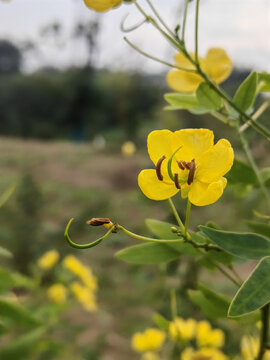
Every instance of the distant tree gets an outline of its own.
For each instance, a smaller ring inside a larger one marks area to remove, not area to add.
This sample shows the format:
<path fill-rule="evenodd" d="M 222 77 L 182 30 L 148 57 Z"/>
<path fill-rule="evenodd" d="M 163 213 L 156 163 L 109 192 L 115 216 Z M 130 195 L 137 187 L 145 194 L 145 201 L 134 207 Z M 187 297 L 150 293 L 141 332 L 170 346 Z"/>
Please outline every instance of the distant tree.
<path fill-rule="evenodd" d="M 20 49 L 15 45 L 11 42 L 7 40 L 0 40 L 0 74 L 12 74 L 17 73 L 20 71 L 22 62 L 22 55 Z"/>

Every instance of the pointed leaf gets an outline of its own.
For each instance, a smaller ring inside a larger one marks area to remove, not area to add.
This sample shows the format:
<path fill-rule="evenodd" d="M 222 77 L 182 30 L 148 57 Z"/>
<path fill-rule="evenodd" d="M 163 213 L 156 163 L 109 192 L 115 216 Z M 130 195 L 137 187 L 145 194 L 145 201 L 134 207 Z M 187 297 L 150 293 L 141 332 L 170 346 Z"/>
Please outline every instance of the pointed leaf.
<path fill-rule="evenodd" d="M 268 256 L 260 261 L 254 270 L 246 281 L 241 286 L 233 299 L 228 312 L 228 316 L 233 317 L 240 316 L 252 312 L 261 308 L 269 302 L 270 302 L 270 279 L 269 275 L 270 271 L 270 257 Z"/>
<path fill-rule="evenodd" d="M 250 229 L 251 229 L 257 233 L 258 233 L 267 237 L 270 238 L 270 225 L 268 224 L 261 223 L 253 221 L 248 221 L 247 223 Z"/>
<path fill-rule="evenodd" d="M 236 106 L 237 105 L 242 111 L 246 111 L 253 105 L 256 95 L 258 76 L 256 72 L 252 72 L 242 83 L 237 90 L 233 100 Z"/>
<path fill-rule="evenodd" d="M 251 167 L 245 163 L 237 159 L 235 159 L 232 167 L 230 171 L 226 176 L 229 185 L 233 185 L 239 183 L 249 185 L 256 185 L 257 183 L 257 179 L 256 175 Z"/>
<path fill-rule="evenodd" d="M 169 104 L 177 109 L 191 109 L 195 108 L 200 107 L 200 103 L 198 101 L 196 96 L 194 95 L 190 95 L 179 93 L 168 93 L 164 95 L 165 100 L 166 100 Z"/>
<path fill-rule="evenodd" d="M 210 228 L 203 226 L 199 226 L 200 230 L 214 243 L 229 253 L 237 256 L 241 258 L 253 260 L 259 260 L 265 256 L 270 255 L 270 241 L 266 238 L 260 235 L 253 233 L 241 233 L 225 231 L 218 230 Z"/>
<path fill-rule="evenodd" d="M 221 107 L 222 103 L 222 99 L 221 98 L 211 86 L 205 82 L 204 82 L 199 85 L 199 86 L 196 92 L 196 94 L 199 104 L 200 102 L 201 107 L 203 107 L 210 110 L 217 110 Z"/>
<path fill-rule="evenodd" d="M 138 264 L 153 264 L 164 263 L 169 262 L 176 259 L 180 256 L 179 252 L 170 247 L 165 244 L 151 243 L 147 243 L 145 244 L 141 244 L 129 247 L 122 250 L 116 253 L 116 257 L 120 259 L 129 263 Z"/>
<path fill-rule="evenodd" d="M 158 325 L 160 329 L 165 331 L 168 332 L 169 328 L 169 326 L 170 322 L 164 317 L 158 313 L 155 313 L 153 317 L 154 322 Z"/>
<path fill-rule="evenodd" d="M 260 84 L 260 88 L 259 86 L 261 92 L 270 92 L 270 74 L 266 73 L 259 73 L 258 75 Z"/>
<path fill-rule="evenodd" d="M 41 325 L 41 324 L 40 320 L 36 318 L 33 314 L 29 313 L 28 311 L 18 304 L 12 301 L 6 300 L 2 298 L 0 298 L 0 316 L 9 320 L 10 320 L 14 323 L 19 325 L 32 326 L 37 326 Z"/>

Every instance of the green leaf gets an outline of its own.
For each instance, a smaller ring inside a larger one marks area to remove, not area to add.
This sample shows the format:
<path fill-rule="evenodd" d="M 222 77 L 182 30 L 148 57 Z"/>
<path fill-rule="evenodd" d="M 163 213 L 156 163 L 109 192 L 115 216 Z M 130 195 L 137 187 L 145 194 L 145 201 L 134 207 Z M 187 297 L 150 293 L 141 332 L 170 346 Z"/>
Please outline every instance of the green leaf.
<path fill-rule="evenodd" d="M 251 167 L 245 163 L 237 159 L 235 159 L 232 167 L 228 174 L 226 174 L 226 177 L 228 181 L 228 184 L 234 185 L 239 183 L 247 185 L 257 185 L 257 179 L 256 175 Z"/>
<path fill-rule="evenodd" d="M 171 228 L 176 226 L 172 224 L 153 219 L 146 219 L 145 221 L 146 225 L 151 232 L 160 239 L 172 240 L 173 239 L 179 239 L 179 236 L 171 231 Z M 197 250 L 193 248 L 190 244 L 186 243 L 174 243 L 170 244 L 165 244 L 177 251 L 181 254 L 183 254 L 191 256 L 199 256 L 199 254 Z"/>
<path fill-rule="evenodd" d="M 178 251 L 165 244 L 151 243 L 144 243 L 146 244 L 141 244 L 129 247 L 122 250 L 116 253 L 116 257 L 120 259 L 129 263 L 138 264 L 152 264 L 165 263 L 177 259 L 180 255 Z"/>
<path fill-rule="evenodd" d="M 155 313 L 153 317 L 154 322 L 155 322 L 160 329 L 165 331 L 168 332 L 169 328 L 169 326 L 170 322 L 164 317 L 161 315 L 157 313 Z"/>
<path fill-rule="evenodd" d="M 41 324 L 40 320 L 23 308 L 23 307 L 16 303 L 11 301 L 0 298 L 0 317 L 7 319 L 18 325 L 31 326 L 40 326 Z"/>
<path fill-rule="evenodd" d="M 247 221 L 247 223 L 250 229 L 251 229 L 262 235 L 266 236 L 266 237 L 270 238 L 270 225 L 262 223 L 251 221 Z"/>
<path fill-rule="evenodd" d="M 221 97 L 217 94 L 215 90 L 211 88 L 211 86 L 205 82 L 202 82 L 199 86 L 196 92 L 196 94 L 199 104 L 200 102 L 201 107 L 203 107 L 206 109 L 213 110 L 217 110 L 221 107 L 222 103 L 222 101 Z"/>
<path fill-rule="evenodd" d="M 269 302 L 270 302 L 270 279 L 269 275 L 270 269 L 270 257 L 268 256 L 261 260 L 245 282 L 241 286 L 233 299 L 228 312 L 228 316 L 235 317 L 250 313 L 261 308 Z"/>
<path fill-rule="evenodd" d="M 270 187 L 270 167 L 267 167 L 261 170 L 261 175 L 264 182 L 266 186 Z"/>
<path fill-rule="evenodd" d="M 258 76 L 257 72 L 252 72 L 242 83 L 237 90 L 233 100 L 236 106 L 237 105 L 242 111 L 246 111 L 253 105 L 256 95 Z"/>
<path fill-rule="evenodd" d="M 200 290 L 188 290 L 188 294 L 191 301 L 199 307 L 208 318 L 213 319 L 223 318 L 227 317 L 227 313 L 230 302 L 228 299 L 201 285 Z"/>
<path fill-rule="evenodd" d="M 16 183 L 14 183 L 10 185 L 1 196 L 0 199 L 0 207 L 2 207 L 7 201 L 13 193 L 16 187 Z"/>
<path fill-rule="evenodd" d="M 266 73 L 260 73 L 258 74 L 259 82 L 259 88 L 261 92 L 270 92 L 270 74 Z"/>
<path fill-rule="evenodd" d="M 35 350 L 35 346 L 38 342 L 45 332 L 45 328 L 39 328 L 29 333 L 19 337 L 11 342 L 10 344 L 6 345 L 2 345 L 0 349 L 0 359 L 9 360 L 24 360 L 29 359 L 29 354 L 33 351 Z"/>
<path fill-rule="evenodd" d="M 34 282 L 28 278 L 18 273 L 14 273 L 10 271 L 8 271 L 2 268 L 0 268 L 0 292 L 4 292 L 11 289 L 11 288 L 18 287 L 23 288 L 27 288 L 29 289 L 34 288 Z"/>
<path fill-rule="evenodd" d="M 260 235 L 253 233 L 246 233 L 223 231 L 210 228 L 203 226 L 199 226 L 199 229 L 214 243 L 220 247 L 224 250 L 233 255 L 237 256 L 241 258 L 253 260 L 258 260 L 265 256 L 270 255 L 270 241 L 266 238 Z"/>
<path fill-rule="evenodd" d="M 164 95 L 165 100 L 172 106 L 173 106 L 175 110 L 178 109 L 192 109 L 200 107 L 200 103 L 198 101 L 196 96 L 195 95 L 191 95 L 179 93 L 168 93 Z"/>

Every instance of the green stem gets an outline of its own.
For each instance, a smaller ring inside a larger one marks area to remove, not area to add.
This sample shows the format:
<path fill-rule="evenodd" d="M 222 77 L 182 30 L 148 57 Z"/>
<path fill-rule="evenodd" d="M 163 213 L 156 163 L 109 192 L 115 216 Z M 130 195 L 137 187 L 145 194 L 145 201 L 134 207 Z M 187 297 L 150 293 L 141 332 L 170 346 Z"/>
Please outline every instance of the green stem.
<path fill-rule="evenodd" d="M 252 116 L 252 118 L 255 122 L 257 120 L 269 106 L 270 105 L 269 101 L 265 101 L 257 110 Z M 250 121 L 248 121 L 240 127 L 240 132 L 244 132 L 251 124 Z"/>
<path fill-rule="evenodd" d="M 112 226 L 104 236 L 90 243 L 86 244 L 77 244 L 72 241 L 68 233 L 70 226 L 74 218 L 71 218 L 66 227 L 64 235 L 65 239 L 70 245 L 71 246 L 77 249 L 87 249 L 96 246 L 109 236 L 115 228 Z"/>
<path fill-rule="evenodd" d="M 151 238 L 143 236 L 137 234 L 132 232 L 120 225 L 117 225 L 117 230 L 121 230 L 126 234 L 135 239 L 143 241 L 159 243 L 166 243 L 183 243 L 186 241 L 182 238 L 181 238 L 173 240 L 167 240 Z"/>
<path fill-rule="evenodd" d="M 176 318 L 178 314 L 177 313 L 177 302 L 176 291 L 175 289 L 171 289 L 170 294 L 170 302 L 171 312 L 172 320 Z"/>
<path fill-rule="evenodd" d="M 180 228 L 182 233 L 184 234 L 185 230 L 185 227 L 179 215 L 171 198 L 169 198 L 168 201 L 169 203 L 176 220 Z"/>
<path fill-rule="evenodd" d="M 189 2 L 189 0 L 185 0 L 185 6 L 183 19 L 182 32 L 182 41 L 185 42 L 185 32 L 186 24 L 187 14 Z"/>
<path fill-rule="evenodd" d="M 257 359 L 258 360 L 262 360 L 266 349 L 268 340 L 269 332 L 269 304 L 267 304 L 261 309 L 262 319 L 262 325 L 260 342 L 260 346 L 259 353 Z"/>
<path fill-rule="evenodd" d="M 145 52 L 140 49 L 126 38 L 125 36 L 124 38 L 124 42 L 125 40 L 128 44 L 130 46 L 136 51 L 142 55 L 150 59 L 160 63 L 167 66 L 180 70 L 196 73 L 197 71 L 193 69 L 188 69 L 177 66 L 179 65 L 169 63 L 156 57 L 149 54 Z"/>
<path fill-rule="evenodd" d="M 187 203 L 186 216 L 185 220 L 185 224 L 184 233 L 183 232 L 184 237 L 186 237 L 188 229 L 189 222 L 190 216 L 191 207 L 191 203 L 188 198 Z"/>
<path fill-rule="evenodd" d="M 157 18 L 164 27 L 173 38 L 174 36 L 174 34 L 162 18 L 159 14 L 158 12 L 152 3 L 151 0 L 146 0 L 148 4 Z"/>
<path fill-rule="evenodd" d="M 195 61 L 198 65 L 199 64 L 198 47 L 198 30 L 199 14 L 199 10 L 200 0 L 196 0 L 196 10 L 195 27 Z"/>
<path fill-rule="evenodd" d="M 240 131 L 239 126 L 237 126 L 237 129 L 240 140 L 243 148 L 245 152 L 247 158 L 253 170 L 256 175 L 258 182 L 262 191 L 268 202 L 268 207 L 270 203 L 270 199 L 269 194 L 265 186 L 260 172 L 255 162 L 252 154 L 249 148 L 248 143 L 243 133 L 243 132 Z"/>

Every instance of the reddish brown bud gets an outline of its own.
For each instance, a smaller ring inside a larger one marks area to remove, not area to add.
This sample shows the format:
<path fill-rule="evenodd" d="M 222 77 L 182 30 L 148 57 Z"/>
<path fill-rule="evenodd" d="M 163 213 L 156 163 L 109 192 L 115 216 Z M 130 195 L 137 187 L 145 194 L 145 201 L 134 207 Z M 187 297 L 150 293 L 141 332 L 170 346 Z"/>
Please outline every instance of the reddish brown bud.
<path fill-rule="evenodd" d="M 111 222 L 109 218 L 92 218 L 92 219 L 87 221 L 86 224 L 92 226 L 101 226 L 106 224 L 110 224 Z"/>
<path fill-rule="evenodd" d="M 163 177 L 161 171 L 161 167 L 162 163 L 166 157 L 165 156 L 164 154 L 158 161 L 156 167 L 156 173 L 159 180 L 162 181 L 163 179 Z"/>

